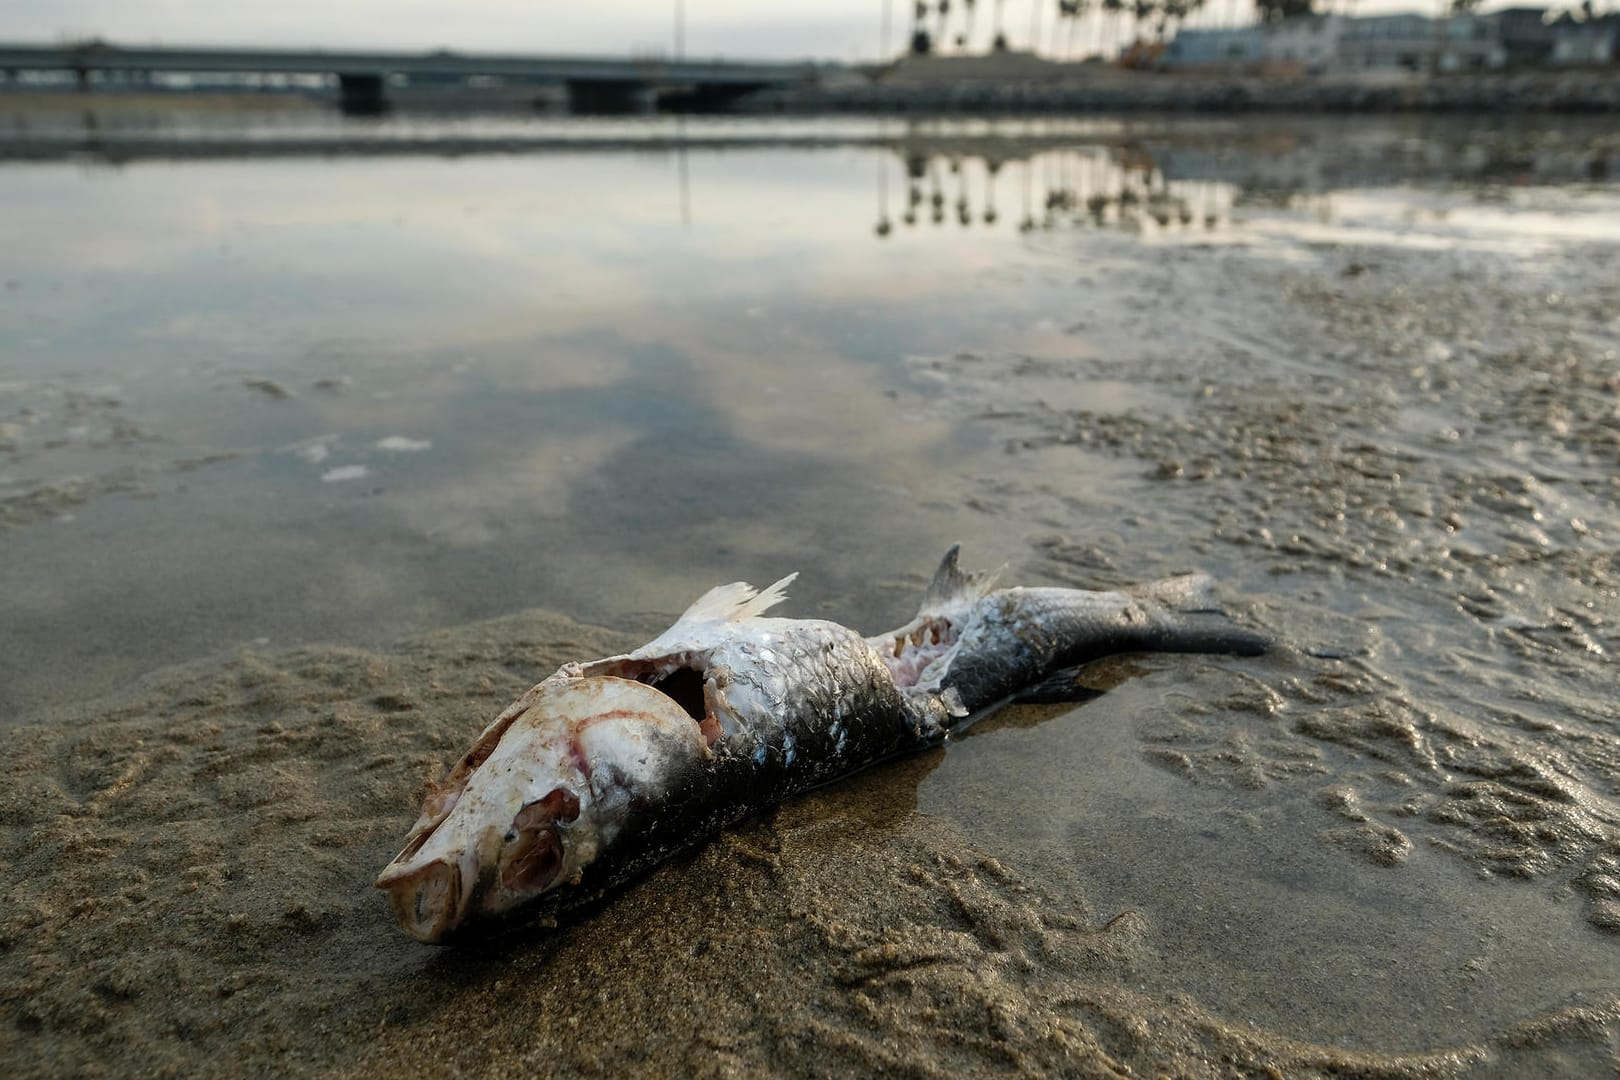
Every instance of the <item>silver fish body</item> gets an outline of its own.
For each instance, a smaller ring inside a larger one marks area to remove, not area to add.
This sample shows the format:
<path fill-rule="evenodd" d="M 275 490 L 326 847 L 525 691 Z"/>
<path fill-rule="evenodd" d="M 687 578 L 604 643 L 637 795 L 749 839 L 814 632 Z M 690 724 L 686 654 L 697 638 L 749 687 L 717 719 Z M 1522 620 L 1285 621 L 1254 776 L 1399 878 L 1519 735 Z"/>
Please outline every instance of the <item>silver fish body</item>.
<path fill-rule="evenodd" d="M 660 637 L 629 654 L 564 667 L 521 697 L 489 726 L 443 782 L 430 793 L 403 849 L 378 878 L 404 931 L 419 940 L 436 943 L 513 916 L 544 919 L 594 899 L 736 819 L 885 758 L 938 743 L 971 719 L 1054 672 L 1112 653 L 1132 651 L 1261 652 L 1266 641 L 1211 612 L 1209 580 L 1195 575 L 1124 592 L 1016 588 L 991 591 L 992 579 L 960 572 L 953 547 L 941 566 L 914 621 L 870 639 L 834 622 L 763 617 L 792 578 L 759 593 L 741 584 L 712 589 Z"/>

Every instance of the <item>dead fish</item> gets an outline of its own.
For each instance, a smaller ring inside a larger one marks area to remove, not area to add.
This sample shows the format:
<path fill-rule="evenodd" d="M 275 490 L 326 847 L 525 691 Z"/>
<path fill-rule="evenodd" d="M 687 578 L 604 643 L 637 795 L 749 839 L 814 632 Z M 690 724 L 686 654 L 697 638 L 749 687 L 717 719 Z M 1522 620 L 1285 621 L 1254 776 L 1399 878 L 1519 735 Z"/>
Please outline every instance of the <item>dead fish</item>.
<path fill-rule="evenodd" d="M 963 573 L 954 546 L 944 558 L 912 622 L 869 639 L 835 622 L 764 617 L 784 596 L 793 575 L 760 592 L 742 582 L 718 587 L 701 597 L 665 633 L 633 652 L 587 663 L 570 663 L 522 695 L 487 727 L 442 783 L 432 788 L 400 854 L 378 876 L 401 927 L 412 937 L 431 944 L 520 915 L 544 921 L 606 893 L 733 821 L 888 757 L 938 744 L 983 714 L 1056 673 L 1113 653 L 1141 651 L 1259 654 L 1268 643 L 1215 611 L 1212 582 L 1204 575 L 1177 577 L 1124 591 L 1086 591 L 1058 588 L 993 588 L 995 576 Z"/>

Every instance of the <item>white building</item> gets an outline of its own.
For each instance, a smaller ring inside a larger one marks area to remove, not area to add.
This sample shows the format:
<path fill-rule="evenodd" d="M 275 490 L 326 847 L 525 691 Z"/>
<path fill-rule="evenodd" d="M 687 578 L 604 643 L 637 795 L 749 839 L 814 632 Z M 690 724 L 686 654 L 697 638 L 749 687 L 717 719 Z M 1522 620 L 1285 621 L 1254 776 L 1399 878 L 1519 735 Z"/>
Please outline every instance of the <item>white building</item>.
<path fill-rule="evenodd" d="M 1620 52 L 1620 16 L 1608 15 L 1579 22 L 1566 18 L 1554 24 L 1551 62 L 1560 65 L 1588 65 L 1613 63 Z"/>
<path fill-rule="evenodd" d="M 1282 69 L 1296 67 L 1310 74 L 1320 73 L 1334 65 L 1339 49 L 1341 35 L 1348 20 L 1336 15 L 1318 15 L 1287 19 L 1264 27 L 1264 51 L 1266 63 Z"/>
<path fill-rule="evenodd" d="M 1226 70 L 1255 68 L 1265 61 L 1265 34 L 1259 25 L 1230 28 L 1180 30 L 1166 46 L 1159 59 L 1160 66 L 1173 70 Z"/>
<path fill-rule="evenodd" d="M 1482 14 L 1462 13 L 1436 19 L 1414 12 L 1356 18 L 1336 15 L 1309 16 L 1239 28 L 1182 30 L 1167 46 L 1159 63 L 1167 69 L 1362 74 L 1427 74 L 1535 67 L 1544 65 L 1613 63 L 1620 48 L 1620 14 L 1576 20 L 1567 15 L 1550 23 L 1544 8 L 1515 7 Z"/>
<path fill-rule="evenodd" d="M 1440 19 L 1409 13 L 1348 19 L 1338 38 L 1337 70 L 1348 72 L 1454 72 L 1501 68 L 1509 59 L 1495 20 L 1491 15 L 1459 14 Z"/>

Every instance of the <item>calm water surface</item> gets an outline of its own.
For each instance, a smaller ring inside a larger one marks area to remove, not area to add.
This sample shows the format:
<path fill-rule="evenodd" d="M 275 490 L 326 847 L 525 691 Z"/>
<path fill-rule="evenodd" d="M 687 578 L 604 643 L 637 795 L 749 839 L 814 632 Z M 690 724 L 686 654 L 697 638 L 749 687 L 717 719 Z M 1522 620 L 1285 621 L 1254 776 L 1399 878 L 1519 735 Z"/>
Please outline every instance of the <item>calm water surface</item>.
<path fill-rule="evenodd" d="M 859 621 L 899 617 L 906 602 L 880 585 L 923 570 L 949 537 L 990 563 L 1019 555 L 1025 538 L 967 505 L 961 483 L 974 455 L 996 452 L 984 432 L 897 401 L 920 390 L 907 359 L 997 347 L 1062 361 L 1106 346 L 1064 332 L 1088 241 L 1049 251 L 1051 231 L 1116 231 L 1149 245 L 1230 231 L 1233 203 L 1295 200 L 1328 222 L 1335 187 L 1439 175 L 1571 179 L 1608 170 L 1615 146 L 1591 135 L 1542 142 L 1348 127 L 1275 132 L 1209 123 L 1137 130 L 1106 122 L 880 123 L 399 121 L 349 124 L 306 114 L 232 125 L 216 117 L 12 117 L 8 154 L 59 157 L 0 168 L 6 243 L 0 251 L 0 566 L 0 708 L 9 714 L 110 686 L 155 665 L 256 642 L 373 641 L 536 603 L 608 623 L 675 609 L 709 580 L 806 570 L 799 595 Z M 499 149 L 521 136 L 552 146 L 532 153 L 354 156 L 404 141 Z M 1140 390 L 1095 378 L 1066 396 L 1110 408 L 1140 403 Z M 206 159 L 223 133 L 304 156 Z M 1119 255 L 1095 244 L 1094 269 Z M 166 160 L 180 146 L 205 160 Z"/>
<path fill-rule="evenodd" d="M 987 559 L 1005 559 L 1020 543 L 964 507 L 956 483 L 965 457 L 985 452 L 985 436 L 896 406 L 907 357 L 1030 339 L 1060 353 L 1084 348 L 1052 332 L 1068 281 L 1016 231 L 1062 177 L 1112 192 L 1148 178 L 1125 173 L 1113 148 L 1088 142 L 997 163 L 994 185 L 984 155 L 932 153 L 925 143 L 908 156 L 871 148 L 568 151 L 483 156 L 27 163 L 0 170 L 8 243 L 0 254 L 0 413 L 5 419 L 0 495 L 5 501 L 0 701 L 8 712 L 99 689 L 157 664 L 256 641 L 373 640 L 538 603 L 600 621 L 678 609 L 702 581 L 806 568 L 802 597 L 838 600 L 866 618 L 894 607 L 867 601 L 873 581 L 924 569 L 947 538 L 962 537 Z M 1225 214 L 1230 185 L 1186 184 L 1199 225 Z M 394 137 L 396 128 L 364 126 L 365 137 Z M 622 138 L 623 125 L 580 131 Z"/>

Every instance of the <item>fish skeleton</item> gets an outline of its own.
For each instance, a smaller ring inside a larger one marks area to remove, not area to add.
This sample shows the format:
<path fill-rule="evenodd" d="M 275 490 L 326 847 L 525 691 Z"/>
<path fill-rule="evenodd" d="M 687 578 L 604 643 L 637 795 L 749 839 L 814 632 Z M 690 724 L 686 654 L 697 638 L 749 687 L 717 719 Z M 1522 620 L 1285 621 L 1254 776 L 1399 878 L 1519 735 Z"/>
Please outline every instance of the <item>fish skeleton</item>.
<path fill-rule="evenodd" d="M 784 596 L 795 574 L 760 592 L 743 583 L 719 586 L 698 599 L 665 633 L 633 652 L 585 663 L 569 663 L 522 695 L 486 728 L 441 784 L 433 785 L 402 851 L 377 877 L 404 932 L 430 944 L 521 914 L 550 920 L 631 880 L 671 854 L 748 814 L 894 755 L 936 745 L 974 719 L 1055 674 L 1106 655 L 1142 651 L 1259 654 L 1268 642 L 1214 610 L 1212 581 L 1201 574 L 1172 578 L 1123 591 L 993 587 L 995 576 L 962 572 L 954 546 L 945 556 L 912 622 L 870 639 L 834 622 L 764 617 Z"/>

